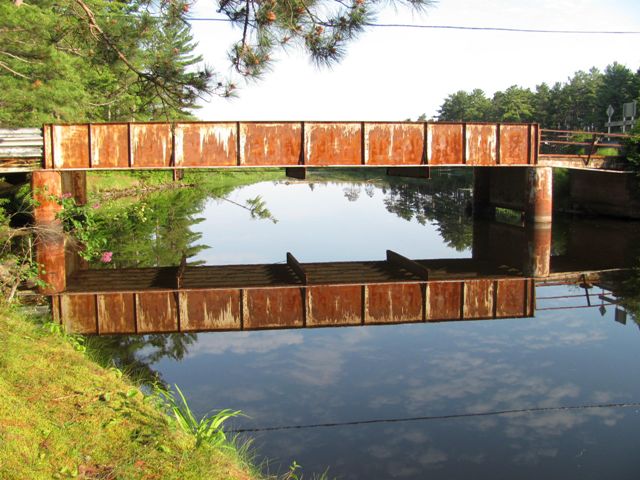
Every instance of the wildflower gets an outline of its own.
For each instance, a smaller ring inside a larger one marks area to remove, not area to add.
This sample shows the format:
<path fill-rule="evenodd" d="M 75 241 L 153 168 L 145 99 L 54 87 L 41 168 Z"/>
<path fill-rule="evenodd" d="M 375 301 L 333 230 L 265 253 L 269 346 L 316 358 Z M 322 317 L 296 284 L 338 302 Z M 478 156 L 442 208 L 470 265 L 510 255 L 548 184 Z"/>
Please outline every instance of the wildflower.
<path fill-rule="evenodd" d="M 111 262 L 113 254 L 113 252 L 109 251 L 104 251 L 100 259 L 101 262 L 103 263 L 107 263 Z"/>
<path fill-rule="evenodd" d="M 72 193 L 68 192 L 66 193 L 65 193 L 61 195 L 61 199 L 68 199 L 72 197 L 73 196 Z"/>
<path fill-rule="evenodd" d="M 96 209 L 100 208 L 101 204 L 100 203 L 96 203 L 92 205 L 93 210 L 94 209 Z"/>

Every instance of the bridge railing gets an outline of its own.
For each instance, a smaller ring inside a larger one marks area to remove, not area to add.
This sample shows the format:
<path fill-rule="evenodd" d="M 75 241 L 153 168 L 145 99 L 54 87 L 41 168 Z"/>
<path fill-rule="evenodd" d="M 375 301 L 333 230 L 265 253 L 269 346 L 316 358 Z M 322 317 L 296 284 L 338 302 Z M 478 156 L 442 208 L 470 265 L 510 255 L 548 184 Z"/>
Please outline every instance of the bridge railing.
<path fill-rule="evenodd" d="M 602 132 L 596 132 L 550 129 L 541 129 L 539 153 L 546 158 L 555 158 L 581 160 L 585 166 L 589 166 L 592 160 L 606 160 L 610 162 L 620 162 L 624 161 L 626 147 L 625 140 L 631 137 L 627 134 L 618 134 Z"/>

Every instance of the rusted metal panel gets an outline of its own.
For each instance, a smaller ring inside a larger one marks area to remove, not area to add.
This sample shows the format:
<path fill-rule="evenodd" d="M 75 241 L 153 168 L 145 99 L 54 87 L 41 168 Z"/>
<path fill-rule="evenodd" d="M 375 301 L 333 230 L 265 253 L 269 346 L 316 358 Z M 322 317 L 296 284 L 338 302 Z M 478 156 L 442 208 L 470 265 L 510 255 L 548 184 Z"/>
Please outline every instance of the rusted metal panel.
<path fill-rule="evenodd" d="M 98 328 L 100 334 L 119 334 L 136 333 L 134 306 L 134 294 L 128 293 L 115 293 L 111 294 L 97 294 L 97 306 Z"/>
<path fill-rule="evenodd" d="M 240 164 L 249 166 L 282 165 L 298 165 L 302 157 L 302 123 L 240 123 Z"/>
<path fill-rule="evenodd" d="M 61 126 L 57 125 L 52 126 L 52 148 L 53 166 L 58 169 L 75 168 L 89 168 L 90 164 L 89 133 L 89 126 L 85 124 L 83 125 L 65 125 Z"/>
<path fill-rule="evenodd" d="M 540 145 L 541 132 L 538 124 L 529 125 L 530 139 L 530 153 L 529 164 L 538 164 Z"/>
<path fill-rule="evenodd" d="M 436 282 L 430 281 L 427 285 L 426 305 L 425 310 L 427 321 L 454 320 L 460 319 L 461 315 L 462 287 L 462 282 Z"/>
<path fill-rule="evenodd" d="M 495 313 L 497 318 L 521 317 L 527 314 L 527 289 L 529 282 L 527 279 L 503 279 L 496 281 L 496 304 Z"/>
<path fill-rule="evenodd" d="M 173 144 L 171 124 L 150 124 L 141 123 L 139 124 L 130 124 L 130 140 L 131 166 L 135 168 L 154 167 L 171 167 Z"/>
<path fill-rule="evenodd" d="M 497 139 L 497 126 L 489 124 L 466 124 L 466 132 L 465 163 L 469 165 L 489 166 L 496 165 L 496 161 L 497 157 L 496 153 Z"/>
<path fill-rule="evenodd" d="M 135 295 L 135 303 L 137 323 L 137 333 L 166 332 L 173 332 L 178 330 L 176 300 L 174 292 L 140 292 Z"/>
<path fill-rule="evenodd" d="M 305 123 L 305 147 L 306 164 L 316 166 L 359 165 L 363 163 L 363 132 L 361 123 Z"/>
<path fill-rule="evenodd" d="M 340 325 L 351 325 L 360 324 L 362 320 L 362 287 L 359 285 L 351 285 L 347 286 L 320 286 L 308 288 L 307 305 L 307 326 L 313 326 Z"/>
<path fill-rule="evenodd" d="M 43 125 L 43 162 L 44 168 L 50 169 L 54 167 L 53 163 L 52 148 L 52 125 Z"/>
<path fill-rule="evenodd" d="M 304 300 L 303 291 L 299 288 L 276 288 L 272 289 L 247 289 L 243 291 L 243 328 L 249 329 L 300 327 L 304 325 Z"/>
<path fill-rule="evenodd" d="M 232 166 L 237 164 L 237 125 L 234 121 L 227 123 L 188 123 L 178 124 L 175 129 L 175 165 L 182 166 L 202 167 Z"/>
<path fill-rule="evenodd" d="M 367 285 L 366 291 L 365 323 L 389 323 L 422 321 L 424 300 L 423 291 L 423 285 L 414 283 L 412 284 L 401 284 Z"/>
<path fill-rule="evenodd" d="M 494 314 L 494 280 L 470 280 L 464 282 L 463 318 L 468 319 L 474 319 L 493 318 Z"/>
<path fill-rule="evenodd" d="M 427 126 L 427 162 L 432 165 L 456 165 L 464 163 L 464 141 L 463 134 L 464 128 L 463 124 L 429 123 Z"/>
<path fill-rule="evenodd" d="M 36 224 L 45 224 L 55 222 L 57 215 L 63 210 L 60 201 L 62 193 L 62 180 L 61 173 L 56 171 L 33 171 L 31 179 L 31 185 L 35 203 L 34 212 L 34 217 Z"/>
<path fill-rule="evenodd" d="M 529 141 L 530 129 L 529 125 L 500 125 L 499 134 L 500 154 L 499 163 L 502 165 L 525 165 L 530 163 L 530 145 Z"/>
<path fill-rule="evenodd" d="M 90 159 L 92 168 L 125 168 L 129 166 L 129 129 L 127 124 L 90 124 L 91 153 Z"/>
<path fill-rule="evenodd" d="M 241 330 L 241 291 L 237 289 L 225 289 L 223 290 L 210 290 L 180 291 L 179 296 L 180 320 L 181 331 Z"/>
<path fill-rule="evenodd" d="M 42 293 L 47 294 L 58 293 L 63 292 L 66 288 L 65 248 L 64 237 L 61 232 L 58 234 L 46 236 L 41 236 L 36 249 L 36 257 L 39 268 L 39 278 L 46 284 L 38 290 Z"/>
<path fill-rule="evenodd" d="M 61 295 L 60 299 L 61 321 L 67 331 L 72 333 L 87 334 L 97 333 L 96 312 L 96 299 L 94 294 L 82 294 L 80 295 Z"/>
<path fill-rule="evenodd" d="M 419 165 L 423 163 L 425 134 L 424 124 L 391 123 L 373 124 L 369 123 L 365 125 L 364 139 L 365 149 L 365 163 L 372 165 Z"/>

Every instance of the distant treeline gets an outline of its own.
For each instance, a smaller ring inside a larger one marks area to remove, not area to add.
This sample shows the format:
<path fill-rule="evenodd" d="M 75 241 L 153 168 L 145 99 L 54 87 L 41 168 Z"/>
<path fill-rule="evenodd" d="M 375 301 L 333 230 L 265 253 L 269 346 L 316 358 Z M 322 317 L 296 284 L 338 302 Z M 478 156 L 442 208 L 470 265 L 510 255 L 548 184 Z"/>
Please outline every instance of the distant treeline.
<path fill-rule="evenodd" d="M 611 104 L 615 110 L 612 120 L 621 120 L 622 104 L 640 99 L 640 69 L 635 73 L 624 65 L 615 62 L 605 68 L 604 73 L 594 67 L 587 72 L 578 71 L 564 83 L 556 82 L 552 87 L 545 83 L 536 86 L 535 91 L 515 85 L 495 93 L 491 99 L 480 89 L 475 89 L 471 92 L 459 91 L 448 96 L 438 110 L 438 120 L 445 121 L 538 122 L 545 128 L 592 130 L 602 130 L 607 119 L 606 109 Z M 426 120 L 424 114 L 418 120 Z"/>

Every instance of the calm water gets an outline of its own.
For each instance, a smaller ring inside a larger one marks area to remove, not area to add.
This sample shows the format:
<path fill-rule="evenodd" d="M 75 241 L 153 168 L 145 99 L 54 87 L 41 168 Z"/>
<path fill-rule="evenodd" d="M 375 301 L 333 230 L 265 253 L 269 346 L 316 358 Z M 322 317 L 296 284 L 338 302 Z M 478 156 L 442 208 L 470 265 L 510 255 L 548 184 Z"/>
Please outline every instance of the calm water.
<path fill-rule="evenodd" d="M 283 473 L 294 460 L 303 466 L 305 477 L 328 470 L 329 477 L 349 479 L 364 478 L 595 478 L 637 479 L 639 474 L 640 407 L 614 405 L 640 402 L 640 380 L 634 368 L 640 364 L 640 331 L 632 316 L 609 302 L 616 299 L 615 282 L 584 288 L 552 282 L 536 286 L 537 308 L 534 318 L 333 328 L 214 333 L 162 336 L 163 351 L 139 340 L 138 360 L 148 363 L 168 384 L 178 384 L 198 415 L 219 408 L 241 409 L 247 416 L 235 420 L 231 426 L 253 440 L 257 460 L 268 459 L 267 471 Z M 190 214 L 193 244 L 202 246 L 189 261 L 213 265 L 284 262 L 287 250 L 303 262 L 384 259 L 387 248 L 411 258 L 430 259 L 471 258 L 473 226 L 465 212 L 469 193 L 455 185 L 443 193 L 360 184 L 290 184 L 265 182 L 232 190 L 227 199 L 240 203 L 260 195 L 276 221 L 252 219 L 250 214 L 229 201 L 210 197 L 200 211 Z M 584 224 L 567 221 L 554 226 L 553 255 L 567 255 L 574 244 L 570 232 L 581 232 Z M 607 251 L 591 252 L 607 264 Z M 622 236 L 635 225 L 622 225 Z"/>

